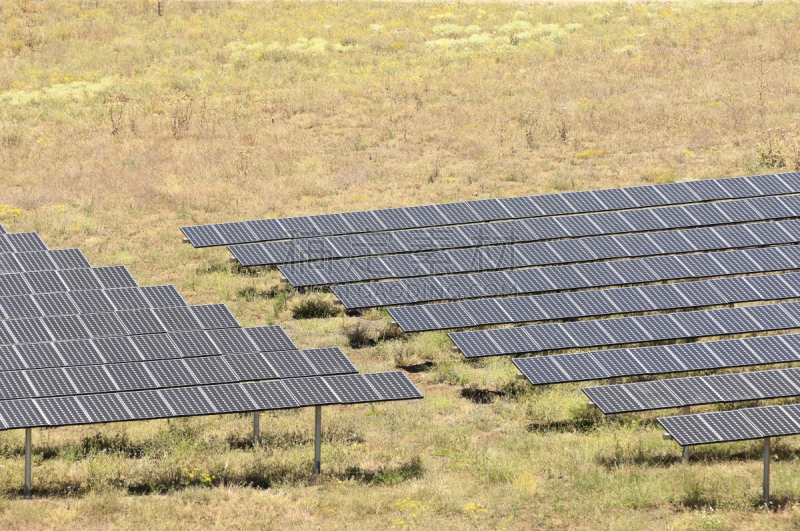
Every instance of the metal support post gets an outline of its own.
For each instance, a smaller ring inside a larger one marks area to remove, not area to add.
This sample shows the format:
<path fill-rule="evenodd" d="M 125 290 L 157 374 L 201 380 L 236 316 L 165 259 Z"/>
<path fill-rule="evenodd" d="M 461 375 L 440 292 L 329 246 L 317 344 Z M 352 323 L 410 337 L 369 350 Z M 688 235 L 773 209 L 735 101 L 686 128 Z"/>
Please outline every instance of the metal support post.
<path fill-rule="evenodd" d="M 321 430 L 322 406 L 315 406 L 315 446 L 314 469 L 314 474 L 319 476 L 321 469 Z"/>
<path fill-rule="evenodd" d="M 770 466 L 770 438 L 765 436 L 764 440 L 763 463 L 763 497 L 762 501 L 765 506 L 768 506 L 769 502 Z"/>
<path fill-rule="evenodd" d="M 253 417 L 253 446 L 259 445 L 260 441 L 260 420 L 261 412 L 256 410 Z"/>
<path fill-rule="evenodd" d="M 25 428 L 25 468 L 24 491 L 26 499 L 31 499 L 31 478 L 32 456 L 32 428 Z"/>
<path fill-rule="evenodd" d="M 688 445 L 683 447 L 682 459 L 683 463 L 687 464 L 689 461 L 689 456 L 690 448 Z M 684 406 L 683 410 L 683 414 L 687 415 L 690 414 L 690 406 Z"/>

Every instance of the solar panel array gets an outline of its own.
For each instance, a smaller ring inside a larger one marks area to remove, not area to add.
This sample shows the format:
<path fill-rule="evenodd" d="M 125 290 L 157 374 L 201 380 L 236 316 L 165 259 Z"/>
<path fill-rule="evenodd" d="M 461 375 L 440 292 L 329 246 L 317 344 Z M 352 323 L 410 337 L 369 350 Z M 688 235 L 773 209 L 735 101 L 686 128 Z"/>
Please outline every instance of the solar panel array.
<path fill-rule="evenodd" d="M 668 433 L 682 446 L 689 446 L 712 443 L 729 442 L 762 438 L 795 435 L 800 434 L 800 405 L 781 405 L 738 409 L 734 410 L 659 418 L 658 420 Z"/>
<path fill-rule="evenodd" d="M 3 232 L 4 240 L 13 244 L 1 254 L 7 266 L 0 276 L 0 429 L 56 426 L 307 406 L 422 398 L 403 372 L 360 374 L 339 348 L 298 349 L 279 326 L 242 328 L 224 304 L 189 306 L 173 286 L 139 287 L 124 266 L 93 268 L 78 249 L 65 253 L 47 250 L 37 233 L 26 233 L 24 238 Z M 47 282 L 33 275 L 48 273 Z M 37 287 L 41 281 L 48 289 Z"/>
<path fill-rule="evenodd" d="M 480 300 L 462 303 L 458 302 L 390 308 L 389 313 L 405 332 L 452 329 L 498 324 L 518 323 L 656 311 L 683 309 L 738 303 L 800 298 L 800 273 L 782 274 L 732 278 L 599 290 Z"/>
<path fill-rule="evenodd" d="M 597 236 L 571 240 L 562 240 L 465 249 L 370 257 L 281 265 L 279 269 L 294 287 L 318 286 L 357 282 L 369 280 L 395 279 L 447 274 L 502 270 L 526 267 L 584 263 L 613 259 L 669 255 L 788 244 L 800 242 L 800 220 L 767 222 L 714 228 L 708 227 L 622 236 Z"/>
<path fill-rule="evenodd" d="M 526 269 L 456 275 L 332 286 L 332 291 L 347 309 L 376 307 L 447 300 L 462 300 L 509 295 L 516 295 L 637 284 L 792 270 L 800 266 L 800 247 L 793 245 L 786 246 L 634 259 Z M 470 302 L 463 307 L 468 308 L 474 304 L 484 304 Z"/>
<path fill-rule="evenodd" d="M 547 356 L 539 356 L 513 359 L 512 361 L 523 375 L 534 385 L 543 385 L 624 377 L 655 375 L 796 362 L 800 360 L 800 334 L 786 334 L 735 339 L 683 343 L 626 349 L 614 349 Z"/>
<path fill-rule="evenodd" d="M 229 413 L 239 413 L 294 408 L 316 405 L 351 404 L 367 402 L 419 399 L 423 397 L 402 372 L 391 372 L 303 378 L 217 385 L 201 385 L 154 390 L 15 400 L 0 401 L 0 429 L 8 429 L 62 426 Z"/>
<path fill-rule="evenodd" d="M 658 206 L 688 204 L 737 198 L 762 197 L 790 194 L 800 192 L 800 173 L 787 173 L 776 175 L 768 175 L 687 182 L 613 189 L 500 199 L 487 199 L 455 203 L 275 219 L 264 219 L 240 222 L 182 227 L 182 232 L 195 247 L 205 247 L 302 238 L 460 225 L 515 219 L 520 219 L 657 207 Z"/>
<path fill-rule="evenodd" d="M 589 236 L 609 236 L 636 233 L 796 218 L 800 215 L 800 195 L 782 197 L 771 197 L 641 210 L 509 221 L 486 224 L 395 231 L 375 234 L 326 237 L 230 246 L 229 251 L 244 266 L 285 264 L 312 261 L 421 252 L 429 251 L 578 238 Z M 607 241 L 616 244 L 613 250 L 626 249 L 641 239 L 634 236 L 615 236 Z"/>
<path fill-rule="evenodd" d="M 800 310 L 800 302 L 663 314 L 561 323 L 546 324 L 497 329 L 447 333 L 465 357 L 470 358 L 509 354 L 519 354 L 577 348 L 607 346 L 695 338 L 787 329 L 800 328 L 800 324 L 793 318 Z"/>
<path fill-rule="evenodd" d="M 784 398 L 800 396 L 800 368 L 789 368 L 764 371 L 677 378 L 585 388 L 582 389 L 589 399 L 605 414 L 611 414 L 664 409 L 720 403 Z"/>

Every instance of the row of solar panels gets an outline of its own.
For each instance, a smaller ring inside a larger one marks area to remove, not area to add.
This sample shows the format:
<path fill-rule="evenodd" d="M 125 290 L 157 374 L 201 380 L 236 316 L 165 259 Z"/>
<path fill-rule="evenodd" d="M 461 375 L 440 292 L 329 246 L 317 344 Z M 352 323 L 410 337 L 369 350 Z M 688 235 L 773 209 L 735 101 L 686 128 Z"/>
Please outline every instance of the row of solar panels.
<path fill-rule="evenodd" d="M 659 418 L 658 420 L 668 433 L 682 446 L 738 441 L 800 434 L 800 405 L 782 405 L 740 409 L 736 410 Z"/>
<path fill-rule="evenodd" d="M 113 364 L 72 366 L 73 367 L 0 372 L 0 400 L 24 398 L 34 398 L 180 387 L 207 384 L 238 383 L 249 381 L 358 373 L 356 369 L 339 348 L 303 350 L 299 350 L 174 359 L 169 359 Z"/>
<path fill-rule="evenodd" d="M 389 313 L 404 331 L 409 332 L 463 328 L 488 325 L 532 322 L 583 317 L 594 317 L 661 310 L 675 310 L 738 303 L 800 298 L 800 273 L 728 278 L 637 287 L 618 288 L 471 301 L 390 308 Z"/>
<path fill-rule="evenodd" d="M 223 334 L 213 329 L 236 328 L 240 326 L 224 304 L 144 309 L 88 314 L 50 316 L 38 318 L 0 320 L 0 345 L 97 338 L 105 337 L 199 330 L 209 330 L 211 334 Z"/>
<path fill-rule="evenodd" d="M 211 335 L 203 331 L 152 334 L 65 341 L 0 346 L 0 371 L 130 362 L 136 361 L 208 356 L 245 353 L 296 350 L 296 346 L 279 326 L 263 326 L 240 329 L 228 329 L 224 332 Z"/>
<path fill-rule="evenodd" d="M 551 217 L 455 227 L 423 229 L 382 233 L 249 244 L 230 247 L 230 252 L 244 266 L 283 264 L 301 262 L 474 247 L 606 235 L 619 235 L 623 234 L 795 218 L 800 217 L 800 195 L 772 197 L 653 209 L 581 215 L 558 218 Z"/>
<path fill-rule="evenodd" d="M 701 228 L 619 236 L 598 236 L 572 240 L 561 240 L 490 247 L 347 259 L 332 261 L 282 265 L 278 267 L 293 286 L 301 287 L 386 279 L 510 269 L 525 267 L 587 262 L 603 260 L 676 254 L 784 244 L 800 241 L 800 220 L 768 222 L 712 228 Z"/>
<path fill-rule="evenodd" d="M 800 246 L 788 246 L 657 257 L 505 271 L 476 273 L 471 274 L 332 286 L 332 290 L 340 302 L 348 309 L 448 300 L 471 299 L 507 295 L 518 295 L 588 288 L 594 288 L 702 278 L 792 270 L 800 266 Z M 470 301 L 461 304 L 466 308 L 474 307 L 493 309 L 493 304 L 480 301 Z"/>
<path fill-rule="evenodd" d="M 499 199 L 474 200 L 465 202 L 308 216 L 182 227 L 182 232 L 195 247 L 204 247 L 288 239 L 363 233 L 476 223 L 494 221 L 653 207 L 657 206 L 686 204 L 735 198 L 781 195 L 800 192 L 800 173 L 783 174 L 684 182 L 680 183 Z"/>
<path fill-rule="evenodd" d="M 521 373 L 534 385 L 543 385 L 624 377 L 643 376 L 776 364 L 800 361 L 800 334 L 786 334 L 754 337 L 743 339 L 732 339 L 683 343 L 626 349 L 614 349 L 547 356 L 539 356 L 513 359 L 512 361 Z"/>
<path fill-rule="evenodd" d="M 689 377 L 583 388 L 584 394 L 605 414 L 625 413 L 711 404 L 786 398 L 800 396 L 800 368 Z"/>
<path fill-rule="evenodd" d="M 469 358 L 508 354 L 519 354 L 577 348 L 622 345 L 657 341 L 696 338 L 765 331 L 800 328 L 800 324 L 793 317 L 800 309 L 800 302 L 777 304 L 663 314 L 561 323 L 533 325 L 498 329 L 447 333 L 450 338 L 464 355 Z"/>
<path fill-rule="evenodd" d="M 63 315 L 73 315 L 154 308 L 184 307 L 188 305 L 172 284 L 139 288 L 123 288 L 108 290 L 89 290 L 0 297 L 0 319 L 16 319 Z"/>
<path fill-rule="evenodd" d="M 78 249 L 61 249 L 59 250 L 50 250 L 26 252 L 9 252 L 0 254 L 0 274 L 38 271 L 47 270 L 63 270 L 87 268 L 91 266 L 84 254 Z"/>
<path fill-rule="evenodd" d="M 173 388 L 169 389 L 62 397 L 0 401 L 0 428 L 7 429 L 61 426 L 230 413 L 239 413 L 311 406 L 399 400 L 420 399 L 421 395 L 402 372 L 378 373 L 304 378 L 258 382 Z"/>
<path fill-rule="evenodd" d="M 105 267 L 51 271 L 42 271 L 18 273 L 9 273 L 0 275 L 0 296 L 9 296 L 26 294 L 123 288 L 128 287 L 138 287 L 125 266 L 107 266 Z"/>

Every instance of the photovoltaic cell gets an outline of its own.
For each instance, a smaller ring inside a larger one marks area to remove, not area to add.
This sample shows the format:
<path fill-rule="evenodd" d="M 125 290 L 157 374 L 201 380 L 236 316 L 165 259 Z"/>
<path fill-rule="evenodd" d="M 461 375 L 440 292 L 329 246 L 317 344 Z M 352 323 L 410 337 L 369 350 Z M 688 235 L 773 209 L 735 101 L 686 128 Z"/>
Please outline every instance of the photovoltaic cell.
<path fill-rule="evenodd" d="M 392 371 L 390 372 L 364 374 L 363 377 L 378 393 L 383 401 L 394 400 L 402 400 L 423 398 L 422 395 L 405 375 L 399 371 Z"/>
<path fill-rule="evenodd" d="M 181 354 L 169 338 L 169 336 L 162 334 L 156 334 L 152 335 L 136 335 L 129 338 L 145 360 L 155 359 L 176 358 L 181 357 Z"/>
<path fill-rule="evenodd" d="M 289 390 L 296 399 L 299 406 L 333 404 L 341 402 L 334 392 L 326 384 L 322 378 L 318 377 L 309 377 L 307 378 L 295 378 L 284 380 L 282 382 Z"/>
<path fill-rule="evenodd" d="M 149 308 L 150 306 L 138 288 L 123 288 L 121 289 L 115 289 L 107 290 L 104 292 L 106 296 L 113 303 L 117 310 L 132 310 Z"/>
<path fill-rule="evenodd" d="M 37 271 L 35 272 L 26 272 L 22 274 L 30 287 L 33 293 L 39 293 L 62 292 L 67 291 L 67 287 L 61 280 L 56 271 Z"/>
<path fill-rule="evenodd" d="M 128 333 L 126 329 L 114 313 L 97 313 L 95 314 L 83 314 L 79 316 L 84 325 L 93 337 L 122 336 Z"/>
<path fill-rule="evenodd" d="M 174 332 L 179 331 L 196 330 L 201 328 L 200 322 L 196 319 L 188 306 L 180 306 L 182 307 L 160 308 L 155 308 L 152 311 L 167 331 Z"/>
<path fill-rule="evenodd" d="M 262 380 L 278 378 L 278 375 L 266 361 L 260 353 L 249 353 L 245 354 L 239 354 L 223 356 L 227 364 L 233 371 L 239 381 L 256 380 Z"/>
<path fill-rule="evenodd" d="M 29 295 L 20 295 L 16 296 L 0 297 L 0 307 L 9 319 L 20 319 L 41 317 L 43 314 L 33 298 Z"/>
<path fill-rule="evenodd" d="M 318 374 L 323 375 L 348 374 L 358 372 L 356 368 L 338 347 L 333 348 L 321 348 L 304 350 L 303 353 L 306 357 L 314 366 Z"/>
<path fill-rule="evenodd" d="M 189 368 L 199 383 L 205 384 L 235 382 L 237 378 L 223 357 L 201 357 L 199 358 L 187 358 L 182 360 Z"/>
<path fill-rule="evenodd" d="M 67 293 L 51 293 L 34 295 L 32 297 L 44 315 L 52 316 L 59 315 L 70 315 L 79 313 L 79 309 L 75 305 Z"/>

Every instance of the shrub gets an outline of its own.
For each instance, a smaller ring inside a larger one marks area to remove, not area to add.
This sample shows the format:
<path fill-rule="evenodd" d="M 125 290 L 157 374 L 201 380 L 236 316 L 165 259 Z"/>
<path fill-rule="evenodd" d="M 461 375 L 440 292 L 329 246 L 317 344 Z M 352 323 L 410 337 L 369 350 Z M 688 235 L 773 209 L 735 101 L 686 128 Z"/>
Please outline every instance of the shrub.
<path fill-rule="evenodd" d="M 327 301 L 313 298 L 309 298 L 299 302 L 292 310 L 293 317 L 296 319 L 303 319 L 324 318 L 332 316 L 337 313 Z"/>

